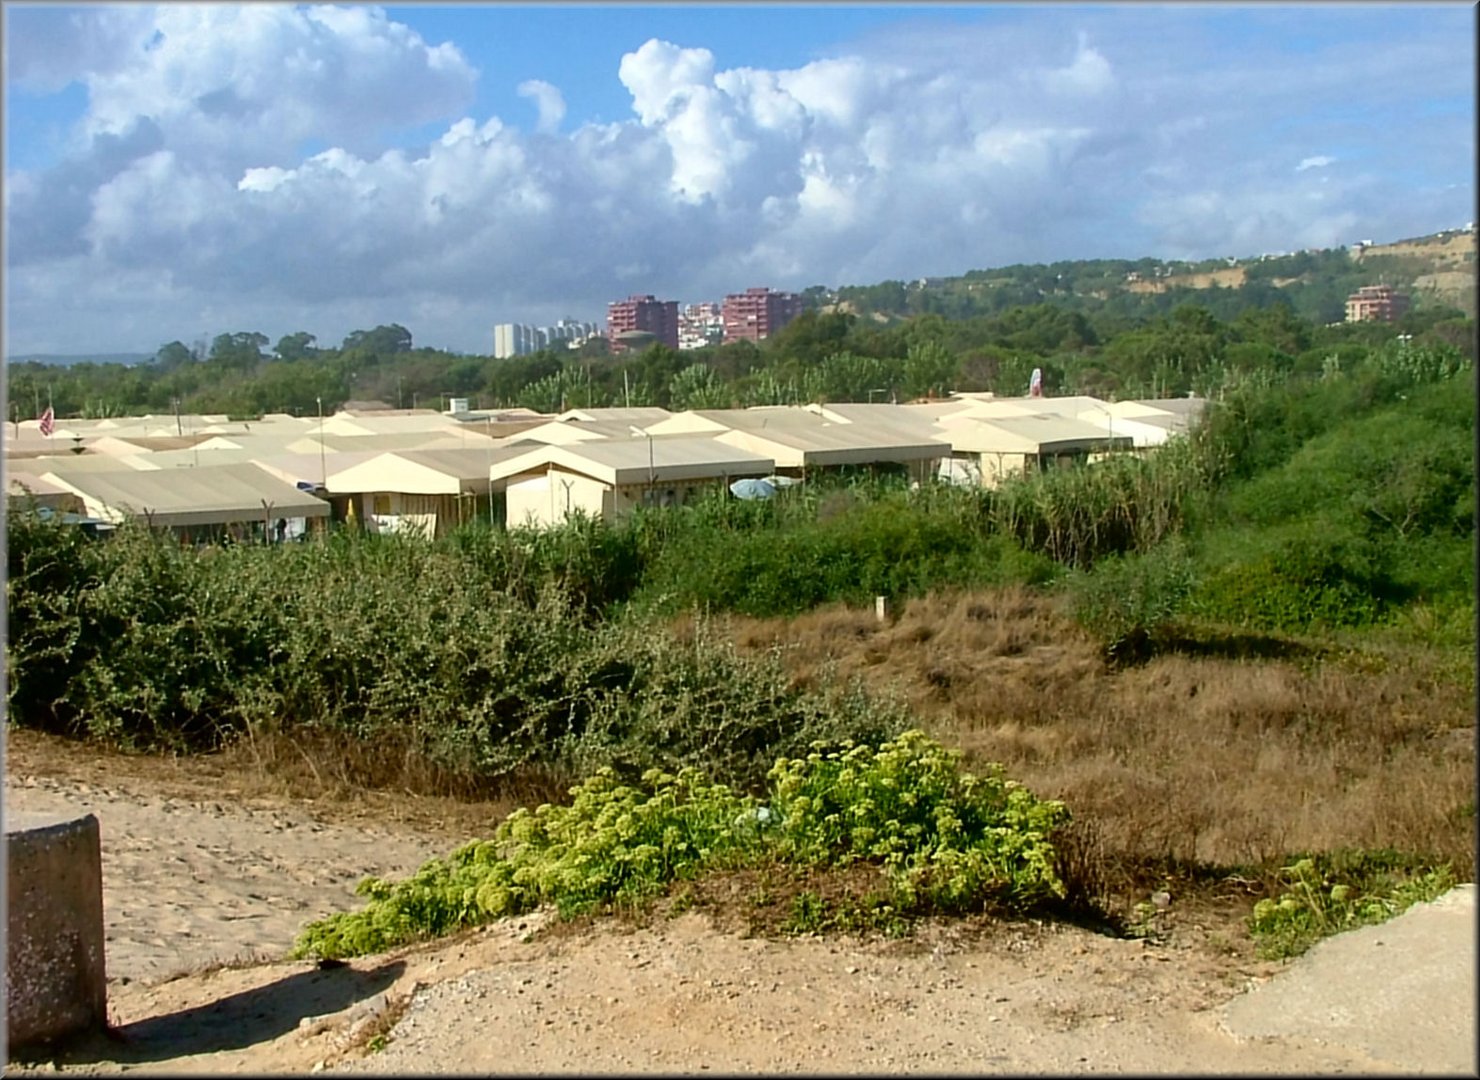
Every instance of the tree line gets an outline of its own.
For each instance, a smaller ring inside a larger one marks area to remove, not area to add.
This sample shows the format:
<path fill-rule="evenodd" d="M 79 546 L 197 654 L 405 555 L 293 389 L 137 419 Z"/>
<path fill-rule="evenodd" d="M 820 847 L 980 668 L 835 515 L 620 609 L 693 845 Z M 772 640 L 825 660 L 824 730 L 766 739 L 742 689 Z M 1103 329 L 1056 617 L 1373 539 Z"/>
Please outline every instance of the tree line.
<path fill-rule="evenodd" d="M 1187 301 L 1163 312 L 1165 295 L 1142 295 L 1139 309 L 1085 311 L 1054 299 L 1014 305 L 998 313 L 957 318 L 927 311 L 903 317 L 863 316 L 827 305 L 823 290 L 808 290 L 809 309 L 778 333 L 761 343 L 739 342 L 680 352 L 661 345 L 613 356 L 602 341 L 503 359 L 416 346 L 410 330 L 396 323 L 352 332 L 335 347 L 302 330 L 273 342 L 258 331 L 223 333 L 207 343 L 166 342 L 148 364 L 79 363 L 65 369 L 31 362 L 10 367 L 11 420 L 20 418 L 33 402 L 51 402 L 59 417 L 98 417 L 174 411 L 255 417 L 271 411 L 303 415 L 334 411 L 348 401 L 379 401 L 394 407 L 444 407 L 451 397 L 468 398 L 474 408 L 526 407 L 543 413 L 606 405 L 660 406 L 676 410 L 808 403 L 908 401 L 958 390 L 1025 395 L 1033 369 L 1041 369 L 1046 394 L 1083 393 L 1109 399 L 1207 394 L 1252 372 L 1308 373 L 1357 364 L 1400 336 L 1408 348 L 1442 350 L 1474 359 L 1474 321 L 1452 307 L 1419 307 L 1395 324 L 1328 324 L 1302 316 L 1285 297 L 1250 293 L 1232 314 Z"/>

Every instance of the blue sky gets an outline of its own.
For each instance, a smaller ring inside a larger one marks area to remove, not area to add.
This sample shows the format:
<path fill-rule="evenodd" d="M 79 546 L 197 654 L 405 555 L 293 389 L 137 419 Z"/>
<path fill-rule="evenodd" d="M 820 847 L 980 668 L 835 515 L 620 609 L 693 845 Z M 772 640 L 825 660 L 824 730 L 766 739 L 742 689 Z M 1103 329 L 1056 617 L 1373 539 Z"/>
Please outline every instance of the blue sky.
<path fill-rule="evenodd" d="M 1419 235 L 1475 218 L 1475 9 L 1468 5 L 758 5 L 302 6 L 266 4 L 5 6 L 6 342 L 8 353 L 152 351 L 164 342 L 250 329 L 276 337 L 303 329 L 335 344 L 353 329 L 400 321 L 422 344 L 487 353 L 494 323 L 601 318 L 607 301 L 639 291 L 692 303 L 755 285 L 859 284 L 1066 258 L 1239 256 Z"/>

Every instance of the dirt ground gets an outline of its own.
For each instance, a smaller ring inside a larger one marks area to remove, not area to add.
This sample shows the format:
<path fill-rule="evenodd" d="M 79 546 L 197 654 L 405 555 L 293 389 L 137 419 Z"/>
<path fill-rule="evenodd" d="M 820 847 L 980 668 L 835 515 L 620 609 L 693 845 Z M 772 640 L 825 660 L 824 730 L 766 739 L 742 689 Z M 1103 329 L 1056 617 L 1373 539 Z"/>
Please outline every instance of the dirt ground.
<path fill-rule="evenodd" d="M 1228 1002 L 1281 969 L 1252 958 L 1235 925 L 1181 912 L 1173 896 L 1160 941 L 1121 938 L 1063 925 L 945 923 L 923 927 L 911 941 L 752 936 L 699 910 L 635 923 L 604 920 L 570 928 L 536 916 L 431 945 L 330 967 L 282 959 L 305 921 L 356 905 L 352 887 L 363 874 L 404 874 L 476 832 L 480 811 L 407 796 L 388 802 L 270 797 L 203 761 L 123 760 L 12 732 L 7 749 L 6 812 L 95 812 L 102 826 L 111 1037 L 99 1036 L 13 1066 L 14 1072 L 285 1073 L 330 1072 L 504 1073 L 679 1072 L 1395 1072 L 1409 1067 L 1300 1037 L 1236 1039 L 1220 1020 Z"/>

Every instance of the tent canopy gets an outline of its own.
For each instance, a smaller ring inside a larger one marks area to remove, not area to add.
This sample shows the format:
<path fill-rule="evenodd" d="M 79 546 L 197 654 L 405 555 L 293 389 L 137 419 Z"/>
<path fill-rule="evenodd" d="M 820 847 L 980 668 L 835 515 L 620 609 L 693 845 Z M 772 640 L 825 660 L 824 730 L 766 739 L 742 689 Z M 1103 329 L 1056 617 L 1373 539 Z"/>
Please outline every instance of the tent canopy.
<path fill-rule="evenodd" d="M 80 495 L 92 515 L 116 521 L 126 516 L 141 517 L 156 526 L 196 526 L 284 518 L 313 518 L 329 516 L 328 504 L 250 463 L 161 470 L 63 475 L 53 472 L 42 477 Z"/>
<path fill-rule="evenodd" d="M 565 446 L 545 445 L 521 450 L 519 454 L 494 463 L 488 474 L 497 485 L 521 474 L 541 471 L 553 465 L 617 486 L 641 485 L 676 481 L 765 475 L 774 469 L 774 459 L 707 438 L 697 437 L 646 438 L 597 440 Z"/>

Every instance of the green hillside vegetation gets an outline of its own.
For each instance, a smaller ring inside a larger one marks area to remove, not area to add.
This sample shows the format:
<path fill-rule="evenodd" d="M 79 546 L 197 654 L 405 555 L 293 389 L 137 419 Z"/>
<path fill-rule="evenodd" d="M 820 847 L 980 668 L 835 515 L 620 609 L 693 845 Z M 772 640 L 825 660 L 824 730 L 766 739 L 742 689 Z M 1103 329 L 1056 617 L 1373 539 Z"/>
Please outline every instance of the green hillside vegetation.
<path fill-rule="evenodd" d="M 609 356 L 604 343 L 501 360 L 416 347 L 410 331 L 397 324 L 352 332 L 337 346 L 321 344 L 308 331 L 285 335 L 274 344 L 254 330 L 220 334 L 209 343 L 169 342 L 146 365 L 81 361 L 65 368 L 13 361 L 9 369 L 13 418 L 50 399 L 60 418 L 199 411 L 251 418 L 270 411 L 313 415 L 351 400 L 377 400 L 396 407 L 443 407 L 450 396 L 467 397 L 479 408 L 522 406 L 544 412 L 605 405 L 657 405 L 675 409 L 828 401 L 905 400 L 952 390 L 1024 394 L 1033 367 L 1043 368 L 1048 393 L 1085 393 L 1115 398 L 1209 392 L 1232 375 L 1258 370 L 1319 372 L 1333 355 L 1348 368 L 1401 333 L 1423 346 L 1449 346 L 1474 359 L 1474 260 L 1441 237 L 1372 249 L 1357 260 L 1342 249 L 1238 261 L 1245 283 L 1238 288 L 1171 286 L 1160 292 L 1131 292 L 1128 273 L 1162 284 L 1230 267 L 1225 259 L 1196 263 L 1094 260 L 973 271 L 959 277 L 806 291 L 809 311 L 770 339 L 681 352 L 655 345 L 636 355 Z M 1461 273 L 1462 286 L 1450 290 L 1414 289 L 1415 308 L 1397 324 L 1342 324 L 1344 299 L 1356 288 L 1382 278 L 1403 288 L 1438 272 Z"/>
<path fill-rule="evenodd" d="M 436 543 L 339 531 L 323 544 L 192 550 L 135 528 L 102 545 L 20 513 L 9 531 L 10 705 L 19 722 L 151 747 L 208 747 L 255 723 L 333 725 L 364 733 L 408 717 L 463 769 L 507 769 L 560 745 L 563 765 L 596 727 L 615 741 L 684 680 L 664 671 L 676 659 L 635 626 L 684 611 L 791 616 L 834 601 L 865 605 L 875 596 L 923 596 L 937 589 L 1015 584 L 1087 590 L 1102 576 L 1124 594 L 1126 567 L 1139 561 L 1185 563 L 1186 592 L 1158 624 L 1186 615 L 1222 625 L 1276 631 L 1382 624 L 1416 604 L 1462 617 L 1473 608 L 1475 396 L 1471 363 L 1454 351 L 1392 344 L 1351 372 L 1256 378 L 1232 384 L 1193 438 L 1175 440 L 1147 458 L 1125 454 L 1093 467 L 1018 477 L 993 490 L 909 486 L 889 477 L 815 482 L 772 501 L 746 504 L 720 493 L 693 506 L 640 512 L 614 525 L 579 520 L 549 531 L 501 530 L 479 521 Z M 600 688 L 646 686 L 626 704 Z M 647 751 L 679 744 L 643 739 Z"/>
<path fill-rule="evenodd" d="M 717 869 L 771 865 L 874 874 L 844 913 L 798 895 L 793 924 L 896 927 L 921 914 L 1100 902 L 1109 872 L 1140 882 L 1180 867 L 1292 887 L 1316 873 L 1326 907 L 1261 908 L 1251 930 L 1287 953 L 1309 944 L 1313 926 L 1372 919 L 1473 870 L 1473 767 L 1443 748 L 1473 720 L 1475 625 L 1474 355 L 1445 338 L 1470 322 L 1445 311 L 1410 316 L 1404 341 L 1389 327 L 1319 327 L 1282 304 L 1222 317 L 1187 304 L 1136 323 L 1040 303 L 962 322 L 924 314 L 892 328 L 813 311 L 764 346 L 710 350 L 701 361 L 656 348 L 626 361 L 631 377 L 672 404 L 930 392 L 971 379 L 1018 394 L 1040 364 L 1053 388 L 1133 394 L 1201 389 L 1211 399 L 1204 424 L 1153 453 L 1015 479 L 994 490 L 907 485 L 902 477 L 834 477 L 755 505 L 722 496 L 609 524 L 578 519 L 549 532 L 505 531 L 477 521 L 438 541 L 344 531 L 310 544 L 193 549 L 135 526 L 101 542 L 21 512 L 8 520 L 9 723 L 145 752 L 202 753 L 281 740 L 367 759 L 423 762 L 443 791 L 568 790 L 578 813 L 552 805 L 400 883 L 368 883 L 366 912 L 309 929 L 304 952 L 353 953 L 464 926 L 543 900 L 574 911 L 633 902 Z M 268 365 L 291 379 L 436 369 L 400 328 L 380 328 L 342 347 Z M 257 393 L 256 338 L 240 334 L 204 361 L 179 357 L 137 376 L 143 393 L 201 378 L 199 395 Z M 516 398 L 534 384 L 595 400 L 618 367 L 594 357 L 584 384 L 547 355 L 502 365 L 458 358 L 468 379 L 507 378 Z M 951 632 L 916 623 L 896 642 L 845 614 L 882 594 L 899 604 L 964 595 Z M 970 671 L 1028 648 L 1003 627 L 1014 609 L 1037 611 L 1054 639 L 1032 664 L 998 666 L 971 705 Z M 742 648 L 731 619 L 812 628 L 818 660 L 799 670 L 782 647 Z M 937 778 L 929 825 L 875 814 L 911 769 Z M 1012 751 L 1013 771 L 1037 776 L 1032 797 L 989 757 L 969 781 L 941 746 Z M 758 840 L 739 819 L 811 786 L 808 802 L 779 816 L 797 831 Z M 1044 655 L 1066 657 L 1089 641 L 1095 664 L 1033 676 Z M 888 683 L 890 649 L 921 649 L 919 672 Z M 952 660 L 951 635 L 992 646 Z M 834 668 L 849 637 L 862 666 Z M 1344 808 L 1324 826 L 1310 798 Z"/>

